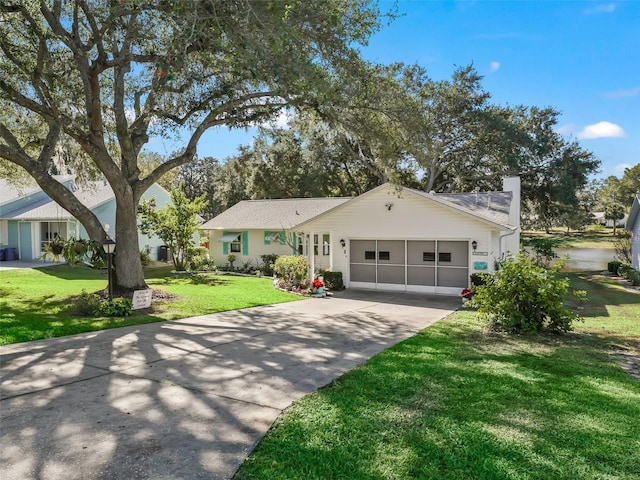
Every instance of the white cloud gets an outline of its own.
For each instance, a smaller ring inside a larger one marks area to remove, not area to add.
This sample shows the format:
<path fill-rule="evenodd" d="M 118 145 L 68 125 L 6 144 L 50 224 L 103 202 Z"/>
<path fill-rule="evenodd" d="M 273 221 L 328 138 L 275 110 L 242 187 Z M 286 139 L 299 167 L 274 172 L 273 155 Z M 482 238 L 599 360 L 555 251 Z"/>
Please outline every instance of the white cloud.
<path fill-rule="evenodd" d="M 577 135 L 577 139 L 586 139 L 609 138 L 616 138 L 625 137 L 626 135 L 622 127 L 610 122 L 604 121 L 584 127 Z"/>
<path fill-rule="evenodd" d="M 620 98 L 635 97 L 640 95 L 640 86 L 635 88 L 627 89 L 621 89 L 605 93 L 605 97 L 614 99 L 616 98 Z"/>
<path fill-rule="evenodd" d="M 633 167 L 631 166 L 633 165 L 626 163 L 623 163 L 616 165 L 614 168 L 615 173 L 620 175 L 624 174 L 625 170 L 625 169 Z"/>
<path fill-rule="evenodd" d="M 556 132 L 562 135 L 571 135 L 575 134 L 577 125 L 573 123 L 571 123 L 559 127 L 555 129 Z"/>
<path fill-rule="evenodd" d="M 500 62 L 494 61 L 490 63 L 490 71 L 491 73 L 495 72 L 499 69 L 501 65 Z"/>
<path fill-rule="evenodd" d="M 615 3 L 610 3 L 606 4 L 599 4 L 592 7 L 586 8 L 584 11 L 585 14 L 611 13 L 615 11 L 616 7 Z"/>

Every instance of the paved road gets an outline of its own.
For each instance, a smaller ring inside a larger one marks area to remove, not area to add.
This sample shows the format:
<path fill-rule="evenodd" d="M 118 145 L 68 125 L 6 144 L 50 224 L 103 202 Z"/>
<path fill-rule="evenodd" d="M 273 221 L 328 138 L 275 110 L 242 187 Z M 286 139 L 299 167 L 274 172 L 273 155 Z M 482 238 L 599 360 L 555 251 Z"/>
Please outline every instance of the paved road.
<path fill-rule="evenodd" d="M 116 329 L 56 339 L 0 347 L 0 476 L 3 480 L 92 479 L 226 479 L 231 477 L 283 409 L 384 349 L 408 337 L 450 313 L 460 305 L 460 298 L 358 291 L 345 291 L 331 298 L 313 299 L 160 323 Z"/>

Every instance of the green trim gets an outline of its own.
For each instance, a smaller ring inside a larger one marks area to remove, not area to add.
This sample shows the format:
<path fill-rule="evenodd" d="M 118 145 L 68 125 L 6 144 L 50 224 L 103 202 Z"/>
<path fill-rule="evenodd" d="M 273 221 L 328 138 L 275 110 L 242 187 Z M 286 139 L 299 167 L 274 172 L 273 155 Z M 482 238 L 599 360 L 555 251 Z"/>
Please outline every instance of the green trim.
<path fill-rule="evenodd" d="M 242 255 L 246 256 L 247 255 L 249 254 L 249 246 L 248 231 L 243 231 L 241 235 L 242 247 Z"/>
<path fill-rule="evenodd" d="M 295 232 L 293 232 L 292 236 L 293 250 L 293 254 L 296 255 L 298 254 L 298 249 L 297 236 Z"/>
<path fill-rule="evenodd" d="M 270 245 L 271 243 L 271 241 L 267 239 L 271 232 L 269 231 L 264 231 L 263 242 L 264 240 L 264 245 Z"/>
<path fill-rule="evenodd" d="M 279 241 L 280 245 L 286 245 L 286 233 L 283 229 L 280 233 Z"/>
<path fill-rule="evenodd" d="M 223 242 L 223 253 L 224 255 L 228 255 L 229 253 L 229 243 L 227 242 Z M 225 235 L 230 232 L 224 231 L 223 230 L 223 235 Z"/>

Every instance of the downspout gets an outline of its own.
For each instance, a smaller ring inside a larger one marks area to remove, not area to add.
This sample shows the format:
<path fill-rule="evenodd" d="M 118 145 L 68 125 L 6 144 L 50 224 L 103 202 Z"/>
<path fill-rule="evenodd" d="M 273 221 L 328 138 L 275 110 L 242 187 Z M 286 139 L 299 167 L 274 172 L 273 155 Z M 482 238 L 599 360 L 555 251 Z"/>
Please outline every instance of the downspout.
<path fill-rule="evenodd" d="M 499 235 L 499 239 L 500 257 L 503 258 L 504 256 L 502 240 L 506 237 L 513 235 L 517 232 L 517 228 L 514 229 L 506 232 Z"/>

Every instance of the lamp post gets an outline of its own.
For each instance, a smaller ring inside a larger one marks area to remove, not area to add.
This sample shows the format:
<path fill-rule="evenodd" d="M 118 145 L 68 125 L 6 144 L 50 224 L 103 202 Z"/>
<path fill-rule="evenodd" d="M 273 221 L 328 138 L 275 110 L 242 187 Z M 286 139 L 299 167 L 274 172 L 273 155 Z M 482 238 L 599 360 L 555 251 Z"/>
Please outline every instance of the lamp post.
<path fill-rule="evenodd" d="M 103 248 L 108 258 L 108 297 L 110 302 L 113 298 L 113 293 L 112 270 L 112 257 L 115 249 L 116 243 L 108 236 L 103 244 Z"/>

